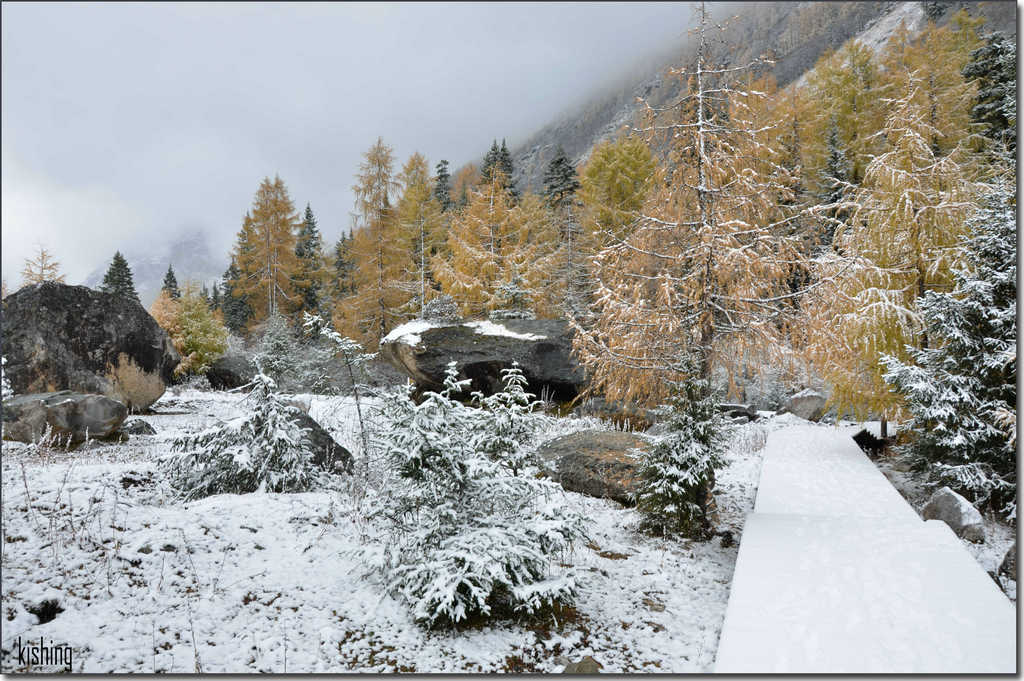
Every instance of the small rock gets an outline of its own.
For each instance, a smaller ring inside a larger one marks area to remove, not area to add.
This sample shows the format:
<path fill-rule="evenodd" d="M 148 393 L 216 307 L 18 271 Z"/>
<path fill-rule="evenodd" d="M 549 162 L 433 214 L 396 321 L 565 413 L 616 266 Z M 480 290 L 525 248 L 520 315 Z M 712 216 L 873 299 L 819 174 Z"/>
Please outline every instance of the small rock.
<path fill-rule="evenodd" d="M 793 395 L 787 399 L 780 413 L 786 412 L 791 413 L 800 418 L 812 421 L 817 421 L 822 417 L 827 400 L 825 396 L 818 392 L 810 389 L 805 389 Z"/>
<path fill-rule="evenodd" d="M 537 454 L 544 468 L 551 470 L 550 476 L 560 483 L 564 489 L 599 498 L 609 498 L 625 505 L 633 505 L 635 492 L 638 488 L 638 462 L 629 452 L 636 448 L 644 448 L 648 444 L 640 437 L 630 433 L 611 431 L 587 430 L 560 437 L 546 443 L 539 448 Z"/>
<path fill-rule="evenodd" d="M 999 567 L 999 574 L 1004 575 L 1013 580 L 1016 581 L 1016 553 L 1017 551 L 1016 540 L 1010 549 L 1009 549 Z"/>
<path fill-rule="evenodd" d="M 121 432 L 132 435 L 156 435 L 156 430 L 149 423 L 141 419 L 134 419 L 121 426 Z"/>
<path fill-rule="evenodd" d="M 735 541 L 733 535 L 731 531 L 726 530 L 726 531 L 721 532 L 720 544 L 722 548 L 729 548 L 734 545 Z"/>
<path fill-rule="evenodd" d="M 255 365 L 247 356 L 236 354 L 222 356 L 214 361 L 206 373 L 206 377 L 214 390 L 232 390 L 243 386 L 251 382 L 255 376 L 257 371 Z"/>
<path fill-rule="evenodd" d="M 583 658 L 578 662 L 568 664 L 563 671 L 563 673 L 570 674 L 598 674 L 603 667 L 603 665 L 592 657 L 588 655 Z"/>
<path fill-rule="evenodd" d="M 978 510 L 965 498 L 947 487 L 942 487 L 934 493 L 922 511 L 922 515 L 925 520 L 937 519 L 946 522 L 957 535 L 971 542 L 980 543 L 984 542 L 985 536 L 982 516 Z"/>

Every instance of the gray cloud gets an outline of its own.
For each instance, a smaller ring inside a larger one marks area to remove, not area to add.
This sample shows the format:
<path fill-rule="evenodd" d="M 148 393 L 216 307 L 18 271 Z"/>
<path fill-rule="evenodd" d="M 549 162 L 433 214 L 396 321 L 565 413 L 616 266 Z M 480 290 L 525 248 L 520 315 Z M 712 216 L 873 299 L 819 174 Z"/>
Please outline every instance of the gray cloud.
<path fill-rule="evenodd" d="M 327 238 L 334 240 L 349 221 L 352 182 L 362 153 L 379 135 L 394 147 L 399 164 L 414 151 L 458 165 L 480 157 L 496 136 L 514 144 L 643 56 L 681 35 L 691 15 L 687 5 L 674 3 L 508 4 L 85 4 L 4 4 L 2 11 L 2 269 L 10 285 L 20 281 L 21 264 L 36 242 L 52 249 L 73 283 L 107 260 L 116 248 L 139 251 L 197 225 L 209 232 L 213 247 L 227 251 L 261 178 L 278 174 L 285 180 L 298 207 L 310 201 Z"/>

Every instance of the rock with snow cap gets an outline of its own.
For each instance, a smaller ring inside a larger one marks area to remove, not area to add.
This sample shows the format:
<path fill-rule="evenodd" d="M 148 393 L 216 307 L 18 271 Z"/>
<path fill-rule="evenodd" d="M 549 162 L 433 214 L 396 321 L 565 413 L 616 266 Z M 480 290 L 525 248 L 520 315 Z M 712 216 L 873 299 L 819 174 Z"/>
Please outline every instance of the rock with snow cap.
<path fill-rule="evenodd" d="M 985 539 L 983 520 L 979 511 L 965 498 L 948 487 L 942 487 L 933 494 L 922 511 L 922 517 L 926 520 L 937 519 L 946 522 L 955 533 L 962 538 L 975 543 L 982 543 Z"/>
<path fill-rule="evenodd" d="M 778 413 L 791 413 L 799 417 L 811 421 L 818 421 L 824 413 L 827 398 L 819 392 L 811 389 L 805 389 L 793 395 L 787 399 L 783 407 Z"/>
<path fill-rule="evenodd" d="M 396 328 L 384 338 L 380 346 L 380 357 L 408 375 L 420 390 L 441 391 L 447 364 L 454 361 L 459 369 L 459 377 L 471 379 L 471 390 L 489 395 L 502 389 L 501 372 L 517 361 L 528 383 L 528 390 L 539 397 L 546 396 L 558 401 L 567 401 L 576 397 L 583 388 L 585 380 L 583 371 L 572 355 L 572 331 L 565 320 L 506 319 L 498 321 L 486 320 L 457 323 L 416 320 Z"/>

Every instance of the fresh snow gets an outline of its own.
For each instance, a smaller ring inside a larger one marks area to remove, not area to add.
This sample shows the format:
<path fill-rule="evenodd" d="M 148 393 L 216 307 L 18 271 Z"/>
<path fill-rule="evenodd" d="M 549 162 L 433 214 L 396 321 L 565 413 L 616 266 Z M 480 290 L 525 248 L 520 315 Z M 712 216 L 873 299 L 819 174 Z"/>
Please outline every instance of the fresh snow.
<path fill-rule="evenodd" d="M 546 336 L 536 334 L 524 333 L 518 333 L 510 330 L 506 327 L 488 320 L 468 322 L 463 325 L 474 329 L 475 333 L 493 336 L 503 336 L 525 340 L 544 340 Z"/>
<path fill-rule="evenodd" d="M 853 429 L 818 426 L 795 426 L 770 433 L 764 452 L 762 472 L 754 513 L 747 518 L 715 666 L 716 673 L 1013 673 L 1016 665 L 1016 617 L 1009 600 L 945 524 L 937 521 L 924 522 L 850 439 Z"/>
<path fill-rule="evenodd" d="M 438 325 L 424 320 L 414 320 L 398 326 L 385 336 L 382 343 L 398 342 L 412 346 L 418 345 L 421 341 L 420 334 L 433 328 L 437 328 Z M 546 336 L 535 334 L 514 332 L 503 325 L 487 320 L 468 322 L 461 325 L 473 329 L 477 334 L 495 336 L 502 336 L 525 340 L 544 340 Z"/>
<path fill-rule="evenodd" d="M 419 344 L 421 340 L 420 334 L 437 326 L 429 321 L 421 320 L 413 320 L 397 327 L 387 334 L 381 342 L 383 343 L 400 342 L 411 346 L 415 346 Z"/>
<path fill-rule="evenodd" d="M 100 443 L 77 451 L 40 453 L 15 443 L 3 443 L 2 671 L 18 671 L 14 642 L 19 636 L 71 644 L 75 672 L 321 672 L 394 671 L 443 672 L 561 671 L 561 656 L 574 660 L 592 654 L 608 672 L 707 672 L 711 669 L 728 597 L 737 546 L 653 538 L 637 533 L 638 513 L 612 502 L 565 492 L 572 506 L 591 520 L 587 541 L 559 559 L 584 578 L 576 607 L 545 622 L 496 621 L 452 630 L 427 631 L 413 622 L 407 606 L 385 594 L 354 556 L 371 530 L 361 517 L 362 491 L 339 481 L 338 488 L 299 494 L 218 495 L 183 505 L 157 476 L 155 461 L 168 452 L 172 439 L 238 418 L 247 408 L 240 394 L 184 390 L 166 394 L 143 419 L 155 427 L 158 435 L 134 437 L 125 444 Z M 739 535 L 744 516 L 752 510 L 765 429 L 752 423 L 739 431 L 729 466 L 720 472 L 717 496 L 721 527 Z M 358 424 L 352 398 L 312 396 L 310 413 L 344 445 L 358 454 Z M 543 417 L 537 444 L 567 432 L 595 427 L 595 419 Z M 44 625 L 27 610 L 50 598 L 64 610 Z M 362 407 L 367 420 L 376 419 L 377 402 L 363 398 Z"/>

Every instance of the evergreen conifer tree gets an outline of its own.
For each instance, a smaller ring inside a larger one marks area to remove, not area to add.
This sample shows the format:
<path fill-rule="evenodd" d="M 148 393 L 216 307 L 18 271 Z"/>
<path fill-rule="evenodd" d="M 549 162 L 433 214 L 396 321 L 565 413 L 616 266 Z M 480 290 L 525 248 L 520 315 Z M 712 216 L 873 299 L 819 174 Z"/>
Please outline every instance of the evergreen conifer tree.
<path fill-rule="evenodd" d="M 131 270 L 126 260 L 119 251 L 116 251 L 110 266 L 104 277 L 101 290 L 105 292 L 112 293 L 130 299 L 138 300 L 138 296 L 134 286 Z"/>
<path fill-rule="evenodd" d="M 343 232 L 336 243 L 333 252 L 332 294 L 335 301 L 339 301 L 355 292 L 353 278 L 355 266 L 352 251 L 352 234 Z"/>
<path fill-rule="evenodd" d="M 451 177 L 449 171 L 449 161 L 442 159 L 436 166 L 435 170 L 436 174 L 433 195 L 439 204 L 442 212 L 446 212 L 450 210 L 452 206 L 451 187 Z"/>
<path fill-rule="evenodd" d="M 211 294 L 209 303 L 211 310 L 216 311 L 221 309 L 221 299 L 219 287 L 215 281 L 211 287 Z"/>
<path fill-rule="evenodd" d="M 483 183 L 491 183 L 495 170 L 500 170 L 499 165 L 500 150 L 495 139 L 492 143 L 492 146 L 485 155 L 480 171 Z"/>
<path fill-rule="evenodd" d="M 580 185 L 576 170 L 567 157 L 563 148 L 559 146 L 553 158 L 546 169 L 544 177 L 544 194 L 554 208 L 561 209 L 573 198 Z"/>
<path fill-rule="evenodd" d="M 181 294 L 175 274 L 171 265 L 169 265 L 167 273 L 165 275 L 162 286 L 162 290 L 166 292 L 171 298 L 176 300 L 180 298 Z"/>
<path fill-rule="evenodd" d="M 297 240 L 295 253 L 298 259 L 298 270 L 295 277 L 296 291 L 301 299 L 301 309 L 316 314 L 324 303 L 324 283 L 327 276 L 324 260 L 323 241 L 317 226 L 316 220 L 309 204 L 307 204 Z"/>
<path fill-rule="evenodd" d="M 1004 188 L 993 194 L 967 224 L 971 231 L 962 244 L 968 263 L 954 269 L 955 285 L 952 291 L 927 291 L 918 303 L 929 338 L 928 348 L 907 347 L 910 362 L 888 354 L 882 358 L 887 383 L 904 396 L 913 418 L 912 431 L 917 434 L 909 449 L 930 466 L 937 479 L 973 499 L 980 506 L 987 504 L 1015 517 L 1016 469 L 1016 322 L 1017 224 L 1012 189 Z"/>
<path fill-rule="evenodd" d="M 971 111 L 971 120 L 984 125 L 984 134 L 1005 148 L 1008 158 L 1015 158 L 1017 113 L 1016 42 L 998 31 L 987 35 L 985 44 L 972 52 L 969 61 L 963 68 L 964 77 L 977 82 L 977 95 L 976 102 Z"/>
<path fill-rule="evenodd" d="M 222 288 L 223 292 L 221 307 L 225 324 L 230 331 L 237 334 L 243 332 L 252 316 L 252 311 L 247 298 L 244 294 L 237 290 L 237 284 L 241 276 L 241 274 L 233 257 L 228 268 L 225 272 L 222 279 Z"/>
<path fill-rule="evenodd" d="M 639 470 L 640 486 L 637 495 L 637 505 L 644 517 L 643 523 L 646 528 L 661 534 L 677 532 L 689 537 L 701 539 L 708 537 L 711 529 L 707 515 L 708 507 L 715 482 L 715 471 L 724 466 L 729 427 L 711 394 L 708 380 L 698 379 L 675 385 L 668 404 L 660 409 L 668 430 L 645 454 Z"/>

